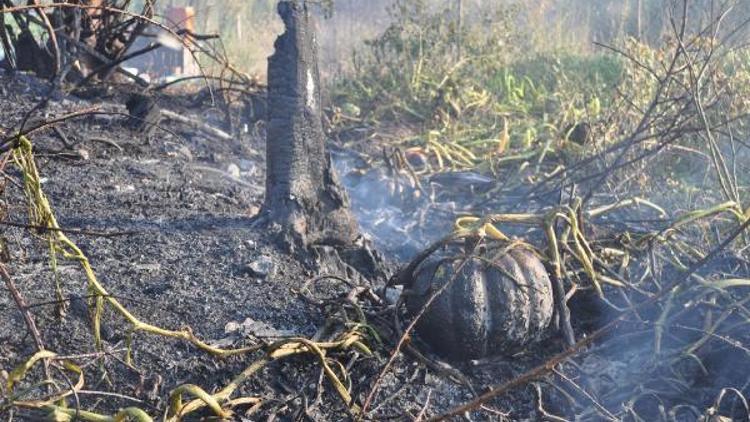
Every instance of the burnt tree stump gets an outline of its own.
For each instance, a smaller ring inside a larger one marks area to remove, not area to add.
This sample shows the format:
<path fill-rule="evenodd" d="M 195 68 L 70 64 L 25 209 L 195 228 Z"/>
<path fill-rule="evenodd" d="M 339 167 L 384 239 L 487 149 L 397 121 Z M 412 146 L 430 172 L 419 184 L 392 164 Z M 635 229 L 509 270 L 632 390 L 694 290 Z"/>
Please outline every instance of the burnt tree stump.
<path fill-rule="evenodd" d="M 306 5 L 291 1 L 281 1 L 277 7 L 286 29 L 275 41 L 275 53 L 269 58 L 268 73 L 268 121 L 266 151 L 267 168 L 266 193 L 262 216 L 281 226 L 287 235 L 291 235 L 293 243 L 307 247 L 317 245 L 351 245 L 358 236 L 358 225 L 349 210 L 349 200 L 331 165 L 331 160 L 325 149 L 325 138 L 322 126 L 321 103 L 316 36 Z"/>

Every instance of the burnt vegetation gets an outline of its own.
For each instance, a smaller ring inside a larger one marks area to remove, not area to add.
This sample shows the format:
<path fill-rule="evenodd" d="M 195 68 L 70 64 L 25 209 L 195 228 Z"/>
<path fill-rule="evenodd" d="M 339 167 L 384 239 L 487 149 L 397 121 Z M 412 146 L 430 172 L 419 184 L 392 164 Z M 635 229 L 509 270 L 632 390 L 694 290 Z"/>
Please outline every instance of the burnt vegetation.
<path fill-rule="evenodd" d="M 722 421 L 750 419 L 750 201 L 748 191 L 750 88 L 750 8 L 746 1 L 679 0 L 490 2 L 477 0 L 434 1 L 227 1 L 218 12 L 205 0 L 174 2 L 115 0 L 45 2 L 0 0 L 0 319 L 0 415 L 5 420 L 100 421 L 277 420 L 529 420 Z"/>

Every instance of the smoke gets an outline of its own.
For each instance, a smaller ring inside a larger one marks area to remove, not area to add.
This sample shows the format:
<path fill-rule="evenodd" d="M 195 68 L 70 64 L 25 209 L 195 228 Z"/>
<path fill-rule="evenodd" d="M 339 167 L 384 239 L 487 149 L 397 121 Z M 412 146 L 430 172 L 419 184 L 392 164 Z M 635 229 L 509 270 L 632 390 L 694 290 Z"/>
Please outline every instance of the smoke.
<path fill-rule="evenodd" d="M 746 398 L 750 393 L 750 339 L 747 328 L 750 323 L 750 273 L 748 239 L 740 239 L 697 272 L 680 280 L 692 263 L 699 262 L 747 217 L 747 180 L 743 158 L 748 158 L 746 96 L 738 92 L 749 92 L 747 60 L 735 47 L 747 32 L 748 2 L 721 3 L 731 9 L 719 9 L 716 2 L 691 1 L 681 10 L 682 2 L 639 1 L 640 11 L 633 15 L 634 2 L 537 1 L 522 16 L 527 25 L 554 29 L 530 44 L 551 46 L 566 42 L 590 47 L 592 41 L 611 43 L 628 36 L 641 39 L 624 44 L 639 62 L 626 70 L 627 92 L 617 99 L 627 103 L 609 111 L 615 123 L 598 132 L 600 145 L 589 146 L 565 165 L 575 169 L 550 179 L 540 188 L 526 185 L 504 188 L 500 181 L 508 172 L 485 184 L 481 174 L 450 172 L 420 179 L 420 190 L 407 173 L 390 170 L 390 165 L 368 165 L 351 154 L 339 154 L 335 162 L 351 194 L 353 207 L 362 227 L 381 250 L 404 261 L 449 232 L 458 215 L 537 211 L 565 201 L 574 184 L 586 198 L 588 209 L 641 195 L 664 208 L 664 214 L 647 207 L 629 207 L 586 222 L 584 231 L 597 255 L 593 264 L 606 278 L 603 298 L 596 295 L 583 269 L 571 267 L 563 276 L 572 299 L 567 303 L 573 312 L 574 331 L 580 339 L 622 315 L 628 316 L 610 333 L 579 356 L 555 368 L 557 372 L 543 381 L 541 401 L 547 411 L 584 420 L 693 420 L 716 415 L 747 420 Z M 507 233 L 535 242 L 540 241 L 539 232 L 502 227 Z M 678 29 L 683 19 L 689 24 L 685 38 L 676 43 L 672 21 Z M 708 77 L 704 80 L 690 75 L 691 65 L 702 69 Z M 564 33 L 567 25 L 572 28 L 573 41 L 554 37 Z M 561 246 L 568 259 L 576 253 L 569 243 Z M 493 191 L 490 202 L 477 201 L 486 190 Z M 677 52 L 676 66 L 670 69 L 670 57 Z M 593 157 L 587 164 L 577 167 L 577 162 Z M 681 283 L 667 288 L 674 279 Z M 704 34 L 717 34 L 714 40 Z"/>

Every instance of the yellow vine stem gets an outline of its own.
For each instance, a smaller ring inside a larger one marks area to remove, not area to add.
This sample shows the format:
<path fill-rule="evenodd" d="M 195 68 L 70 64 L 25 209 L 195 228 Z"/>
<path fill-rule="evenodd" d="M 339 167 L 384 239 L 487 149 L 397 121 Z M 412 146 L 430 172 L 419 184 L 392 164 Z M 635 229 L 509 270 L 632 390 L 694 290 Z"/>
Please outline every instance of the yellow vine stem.
<path fill-rule="evenodd" d="M 48 418 L 56 422 L 72 422 L 76 421 L 97 422 L 153 422 L 153 420 L 147 413 L 140 409 L 135 407 L 131 407 L 120 410 L 114 416 L 103 415 L 88 411 L 77 409 L 71 409 L 54 406 L 49 408 Z"/>
<path fill-rule="evenodd" d="M 363 337 L 358 330 L 361 326 L 355 326 L 355 328 L 341 336 L 338 341 L 330 342 L 315 342 L 302 338 L 293 338 L 281 340 L 268 346 L 266 354 L 254 362 L 238 375 L 225 387 L 211 396 L 196 387 L 190 390 L 179 387 L 170 394 L 170 407 L 165 418 L 165 422 L 178 422 L 187 415 L 208 406 L 218 417 L 227 417 L 227 411 L 222 409 L 219 405 L 233 403 L 230 398 L 237 388 L 255 373 L 271 362 L 289 356 L 306 353 L 312 354 L 319 360 L 324 372 L 351 414 L 355 415 L 361 412 L 360 406 L 356 405 L 347 389 L 327 362 L 325 356 L 327 350 L 345 350 L 353 347 L 368 355 L 372 352 L 362 343 Z M 181 395 L 187 392 L 198 397 L 182 406 Z"/>
<path fill-rule="evenodd" d="M 130 333 L 140 331 L 169 338 L 184 340 L 215 356 L 226 357 L 265 349 L 265 355 L 254 362 L 222 389 L 213 395 L 195 385 L 187 384 L 178 387 L 170 393 L 169 406 L 164 416 L 164 421 L 179 422 L 187 415 L 207 406 L 219 420 L 231 417 L 231 407 L 243 404 L 258 404 L 263 402 L 258 398 L 243 397 L 230 399 L 234 392 L 250 377 L 270 362 L 289 356 L 300 354 L 311 354 L 317 358 L 324 372 L 351 414 L 355 415 L 361 412 L 359 406 L 355 404 L 347 388 L 329 364 L 326 355 L 326 351 L 355 349 L 364 354 L 371 355 L 371 350 L 363 343 L 366 336 L 361 330 L 368 328 L 363 324 L 355 324 L 335 342 L 316 342 L 302 338 L 293 338 L 281 340 L 270 345 L 226 350 L 212 346 L 200 340 L 187 328 L 178 331 L 165 329 L 141 321 L 110 295 L 97 278 L 86 256 L 60 229 L 49 202 L 41 187 L 39 173 L 33 157 L 33 144 L 26 137 L 20 136 L 19 144 L 13 151 L 13 160 L 23 173 L 25 193 L 28 199 L 30 222 L 37 226 L 48 228 L 50 251 L 53 260 L 60 254 L 65 258 L 79 262 L 86 276 L 89 293 L 95 298 L 92 304 L 94 311 L 92 321 L 95 339 L 100 346 L 100 322 L 104 305 L 108 304 L 131 324 Z M 152 417 L 139 408 L 131 407 L 119 411 L 113 415 L 105 415 L 79 409 L 67 409 L 64 399 L 82 388 L 84 384 L 83 373 L 80 368 L 69 362 L 63 362 L 64 368 L 79 375 L 79 380 L 72 389 L 43 400 L 21 401 L 25 393 L 14 395 L 13 388 L 31 368 L 43 359 L 57 357 L 53 352 L 43 351 L 32 356 L 9 374 L 6 386 L 11 399 L 10 405 L 46 411 L 48 419 L 58 422 L 70 422 L 76 419 L 91 422 L 153 422 Z M 183 405 L 183 398 L 186 394 L 195 398 Z"/>
<path fill-rule="evenodd" d="M 49 406 L 54 407 L 53 403 L 59 402 L 81 390 L 85 384 L 83 371 L 80 367 L 69 361 L 62 361 L 62 368 L 79 376 L 75 385 L 72 385 L 70 390 L 64 391 L 43 399 L 31 400 L 23 400 L 23 397 L 36 388 L 46 385 L 55 384 L 54 380 L 48 380 L 38 383 L 22 392 L 15 393 L 14 388 L 16 384 L 24 379 L 29 370 L 45 359 L 53 359 L 57 357 L 55 353 L 47 350 L 43 350 L 36 353 L 30 357 L 11 371 L 6 382 L 6 389 L 9 400 L 8 403 L 12 406 L 34 409 L 43 409 Z M 0 407 L 0 414 L 6 408 Z"/>
<path fill-rule="evenodd" d="M 547 238 L 547 261 L 552 265 L 555 277 L 561 279 L 563 271 L 559 248 L 561 243 L 555 232 L 555 222 L 560 219 L 567 223 L 567 228 L 572 235 L 573 257 L 580 263 L 597 293 L 601 297 L 605 296 L 600 282 L 605 282 L 622 288 L 621 283 L 599 275 L 594 267 L 593 260 L 594 253 L 580 228 L 580 222 L 576 210 L 580 205 L 580 199 L 573 207 L 568 206 L 558 207 L 543 213 L 535 214 L 531 213 L 523 214 L 495 214 L 484 217 L 468 216 L 458 218 L 455 223 L 454 234 L 458 236 L 471 236 L 486 237 L 493 240 L 508 242 L 513 241 L 495 225 L 501 223 L 530 225 L 542 228 Z M 634 200 L 604 208 L 598 213 L 602 214 L 623 206 L 642 203 Z M 567 233 L 562 238 L 567 239 Z"/>
<path fill-rule="evenodd" d="M 183 406 L 182 401 L 182 395 L 188 393 L 194 396 L 204 404 L 209 407 L 216 416 L 221 419 L 226 419 L 231 416 L 230 412 L 224 410 L 215 398 L 204 390 L 196 385 L 190 384 L 186 384 L 178 387 L 170 393 L 170 403 L 168 413 L 168 418 L 170 414 L 179 419 L 183 416 L 182 410 Z"/>
<path fill-rule="evenodd" d="M 677 231 L 677 229 L 691 223 L 724 213 L 728 213 L 736 219 L 738 224 L 742 224 L 750 217 L 746 216 L 746 212 L 742 210 L 741 206 L 733 201 L 728 201 L 706 209 L 700 209 L 688 212 L 677 218 L 673 224 L 657 233 L 645 235 L 636 243 L 636 247 L 642 247 L 649 242 L 654 240 L 662 243 L 667 242 L 670 235 Z"/>
<path fill-rule="evenodd" d="M 326 360 L 327 350 L 345 350 L 353 348 L 367 355 L 373 354 L 363 342 L 364 336 L 359 330 L 366 327 L 362 324 L 355 324 L 349 331 L 340 336 L 339 340 L 330 342 L 316 342 L 303 338 L 291 338 L 278 341 L 267 346 L 266 354 L 254 362 L 238 375 L 226 387 L 214 394 L 210 394 L 197 385 L 187 384 L 177 387 L 170 393 L 169 405 L 163 420 L 167 422 L 180 422 L 188 415 L 206 407 L 221 421 L 233 416 L 230 408 L 246 404 L 258 405 L 263 402 L 261 398 L 249 397 L 231 398 L 235 391 L 250 377 L 270 362 L 297 354 L 313 354 L 319 361 L 325 374 L 346 406 L 351 415 L 361 414 L 361 409 L 353 400 L 348 390 Z M 18 401 L 25 393 L 13 394 L 13 387 L 24 378 L 28 371 L 44 359 L 58 357 L 55 353 L 48 351 L 40 351 L 9 373 L 6 387 L 9 393 L 11 406 L 47 411 L 47 419 L 57 422 L 71 422 L 75 420 L 90 422 L 153 422 L 153 418 L 141 409 L 134 407 L 123 409 L 111 416 L 84 410 L 67 408 L 63 400 L 81 390 L 84 385 L 83 371 L 71 362 L 63 361 L 63 368 L 78 375 L 78 381 L 71 389 L 42 400 Z M 183 405 L 183 397 L 186 393 L 196 398 Z"/>
<path fill-rule="evenodd" d="M 64 257 L 78 262 L 86 275 L 90 295 L 94 298 L 94 314 L 92 320 L 94 334 L 98 347 L 101 341 L 100 330 L 100 324 L 104 303 L 108 304 L 131 324 L 133 332 L 143 331 L 147 333 L 186 341 L 211 354 L 221 357 L 226 357 L 260 350 L 260 346 L 226 350 L 212 346 L 196 337 L 190 328 L 184 328 L 180 330 L 170 330 L 162 328 L 143 322 L 126 309 L 118 300 L 111 296 L 97 278 L 88 259 L 78 247 L 67 237 L 58 224 L 48 200 L 41 188 L 39 173 L 33 155 L 33 146 L 27 137 L 21 135 L 19 145 L 13 150 L 13 160 L 23 173 L 25 191 L 29 204 L 29 212 L 31 223 L 35 225 L 48 228 L 52 246 L 51 251 L 52 255 L 59 253 Z"/>
<path fill-rule="evenodd" d="M 573 240 L 577 258 L 583 267 L 584 270 L 590 279 L 599 297 L 604 297 L 603 289 L 602 288 L 593 264 L 593 252 L 580 229 L 578 218 L 574 209 L 568 207 L 568 223 L 573 234 Z"/>
<path fill-rule="evenodd" d="M 578 197 L 571 206 L 557 207 L 542 213 L 512 214 L 492 214 L 484 217 L 466 216 L 458 218 L 454 225 L 454 235 L 458 237 L 474 236 L 507 242 L 513 241 L 499 229 L 495 224 L 518 224 L 535 226 L 543 229 L 547 239 L 547 260 L 552 266 L 553 272 L 558 278 L 562 276 L 563 272 L 559 247 L 571 241 L 570 253 L 582 267 L 600 298 L 604 296 L 603 283 L 622 288 L 624 283 L 599 273 L 594 266 L 595 254 L 581 228 L 578 212 L 582 204 Z M 669 226 L 661 231 L 644 235 L 636 241 L 635 248 L 641 248 L 650 241 L 667 242 L 669 235 L 681 227 L 709 217 L 724 213 L 730 214 L 742 225 L 750 216 L 750 208 L 745 212 L 737 202 L 728 201 L 706 209 L 700 209 L 683 214 Z M 668 215 L 662 207 L 641 198 L 633 197 L 583 212 L 584 216 L 591 218 L 598 217 L 622 208 L 636 206 L 644 206 L 658 212 L 663 219 Z M 555 232 L 555 222 L 559 219 L 567 224 L 559 240 Z M 628 255 L 618 251 L 624 260 Z M 696 250 L 691 249 L 692 255 L 699 255 Z M 681 249 L 677 243 L 674 248 Z M 675 265 L 682 265 L 677 261 Z"/>
<path fill-rule="evenodd" d="M 586 211 L 586 215 L 590 218 L 593 218 L 621 208 L 633 206 L 644 206 L 653 209 L 659 214 L 660 218 L 667 218 L 668 214 L 663 208 L 652 202 L 639 197 L 634 197 L 621 200 L 613 204 L 610 204 Z"/>

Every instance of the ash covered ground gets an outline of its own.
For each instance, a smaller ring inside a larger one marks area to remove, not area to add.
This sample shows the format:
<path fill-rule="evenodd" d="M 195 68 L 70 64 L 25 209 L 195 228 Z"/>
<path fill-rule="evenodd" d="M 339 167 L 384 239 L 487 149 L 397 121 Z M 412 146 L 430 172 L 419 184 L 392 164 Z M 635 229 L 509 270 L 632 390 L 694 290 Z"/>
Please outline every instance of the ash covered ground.
<path fill-rule="evenodd" d="M 327 309 L 306 300 L 298 291 L 322 270 L 287 255 L 264 230 L 253 228 L 252 219 L 262 205 L 265 161 L 263 123 L 249 125 L 249 131 L 225 141 L 166 117 L 149 135 L 129 128 L 124 105 L 132 89 L 128 86 L 103 89 L 92 101 L 63 93 L 54 94 L 43 114 L 46 119 L 93 107 L 109 113 L 74 119 L 58 125 L 62 135 L 48 129 L 31 135 L 45 191 L 61 225 L 89 258 L 99 278 L 112 295 L 145 322 L 174 330 L 188 325 L 198 337 L 210 343 L 231 348 L 295 336 L 314 337 L 326 321 Z M 612 333 L 575 361 L 558 367 L 558 376 L 546 381 L 541 401 L 533 384 L 493 400 L 473 420 L 536 420 L 548 413 L 569 414 L 572 399 L 582 420 L 600 420 L 603 406 L 619 418 L 673 411 L 673 420 L 695 420 L 726 387 L 747 393 L 746 337 L 730 337 L 719 334 L 704 341 L 705 332 L 683 334 L 674 329 L 664 336 L 665 356 L 654 355 L 654 325 L 665 307 L 656 307 L 624 321 L 621 329 Z M 137 332 L 132 339 L 133 367 L 124 364 L 128 327 L 121 318 L 106 310 L 103 322 L 104 356 L 97 355 L 85 304 L 86 280 L 78 264 L 60 259 L 58 272 L 68 306 L 66 318 L 56 315 L 54 284 L 44 233 L 30 228 L 2 227 L 11 257 L 6 266 L 29 304 L 48 349 L 72 357 L 85 368 L 87 393 L 77 397 L 82 408 L 107 414 L 134 404 L 159 417 L 171 390 L 182 384 L 195 384 L 210 392 L 220 389 L 261 354 L 217 359 L 184 342 Z M 519 206 L 524 192 L 500 190 L 489 204 L 485 198 L 498 184 L 464 172 L 421 178 L 419 186 L 390 159 L 379 160 L 378 145 L 337 142 L 329 145 L 363 230 L 387 258 L 392 271 L 429 243 L 448 233 L 456 216 L 494 211 L 533 211 L 559 200 L 559 192 Z M 470 381 L 474 391 L 410 355 L 399 356 L 371 407 L 373 420 L 412 420 L 422 411 L 435 416 L 527 371 L 563 349 L 561 338 L 552 332 L 550 338 L 516 355 L 454 365 Z M 237 395 L 262 398 L 263 405 L 235 409 L 236 420 L 343 420 L 352 418 L 312 357 L 300 356 L 271 363 L 243 384 Z M 0 367 L 8 371 L 35 353 L 34 343 L 10 294 L 0 295 Z M 5 134 L 46 94 L 44 81 L 22 74 L 0 74 L 0 107 Z M 333 357 L 346 366 L 352 396 L 361 404 L 390 354 L 394 338 L 371 343 L 375 353 L 370 357 L 334 352 Z M 735 297 L 700 295 L 684 302 L 685 309 L 698 303 L 717 309 L 688 314 L 674 326 L 707 321 L 732 322 L 728 332 L 736 334 L 744 322 L 726 309 L 744 316 L 743 289 Z M 223 114 L 190 89 L 156 97 L 160 107 L 215 127 L 222 127 Z M 585 293 L 571 302 L 576 333 L 583 338 L 617 314 Z M 8 210 L 4 221 L 25 224 L 28 212 L 18 169 L 9 164 L 1 206 Z M 730 254 L 699 274 L 747 277 L 748 265 L 739 255 Z M 314 291 L 316 298 L 332 297 L 341 293 L 341 285 L 321 283 Z M 42 412 L 14 409 L 14 420 L 40 420 Z M 741 399 L 718 404 L 741 415 Z M 540 235 L 522 228 L 510 233 L 538 240 Z M 38 381 L 43 375 L 38 367 L 27 378 Z M 685 355 L 685 348 L 700 341 L 702 345 Z M 377 291 L 382 280 L 367 286 Z M 661 275 L 677 270 L 664 266 Z"/>
<path fill-rule="evenodd" d="M 124 104 L 129 94 L 129 87 L 108 89 L 92 101 L 61 93 L 54 94 L 43 114 L 48 118 L 95 107 L 104 114 L 70 120 L 58 126 L 66 141 L 50 129 L 31 135 L 43 184 L 61 227 L 73 229 L 69 235 L 87 255 L 102 284 L 135 315 L 146 322 L 173 330 L 188 326 L 206 342 L 230 348 L 286 336 L 313 336 L 325 320 L 321 309 L 305 301 L 296 291 L 315 274 L 315 269 L 298 262 L 252 226 L 251 219 L 262 203 L 264 179 L 264 143 L 261 125 L 232 141 L 219 140 L 166 118 L 150 135 L 129 129 Z M 215 392 L 259 355 L 217 359 L 184 342 L 141 333 L 132 336 L 134 367 L 123 364 L 128 327 L 121 318 L 106 310 L 103 324 L 104 358 L 81 358 L 77 362 L 85 364 L 88 394 L 79 397 L 82 408 L 107 413 L 133 404 L 153 413 L 164 408 L 168 393 L 178 385 L 190 383 Z M 23 227 L 2 227 L 10 254 L 10 274 L 30 305 L 47 348 L 63 355 L 97 354 L 83 297 L 87 294 L 85 277 L 77 263 L 60 259 L 58 272 L 67 304 L 67 316 L 57 317 L 53 275 L 43 234 Z M 348 413 L 326 381 L 319 393 L 320 370 L 312 358 L 300 357 L 269 365 L 242 387 L 242 394 L 261 397 L 267 402 L 248 416 L 238 409 L 236 419 L 345 420 Z M 428 402 L 435 412 L 473 397 L 471 390 L 427 369 L 411 358 L 399 358 L 374 405 L 376 418 L 410 419 Z M 35 353 L 35 346 L 9 293 L 0 296 L 0 367 L 9 371 Z M 26 111 L 46 95 L 45 82 L 24 74 L 0 74 L 2 120 L 8 128 L 22 120 Z M 463 368 L 475 377 L 476 385 L 487 385 L 515 376 L 550 354 L 531 351 L 508 360 Z M 192 93 L 157 98 L 161 107 L 218 127 L 222 116 L 206 104 L 191 108 Z M 10 164 L 2 206 L 7 208 L 6 222 L 27 223 L 27 204 L 19 185 L 23 176 Z M 372 358 L 360 359 L 350 372 L 354 396 L 363 398 L 389 353 L 384 344 Z M 375 243 L 382 247 L 399 243 L 385 254 L 402 259 L 431 239 L 380 238 L 373 234 Z M 518 418 L 533 418 L 534 403 L 529 391 L 500 401 Z M 14 420 L 37 420 L 43 413 L 23 410 L 14 412 Z M 375 228 L 395 210 L 391 208 L 375 223 L 362 213 L 365 228 Z M 120 399 L 99 395 L 95 391 L 119 393 L 130 398 Z M 354 192 L 355 209 L 370 209 Z M 448 212 L 439 223 L 444 230 L 454 214 Z M 325 296 L 335 288 L 323 286 L 315 294 Z M 352 157 L 338 155 L 344 168 Z M 435 238 L 445 233 L 430 231 Z"/>

